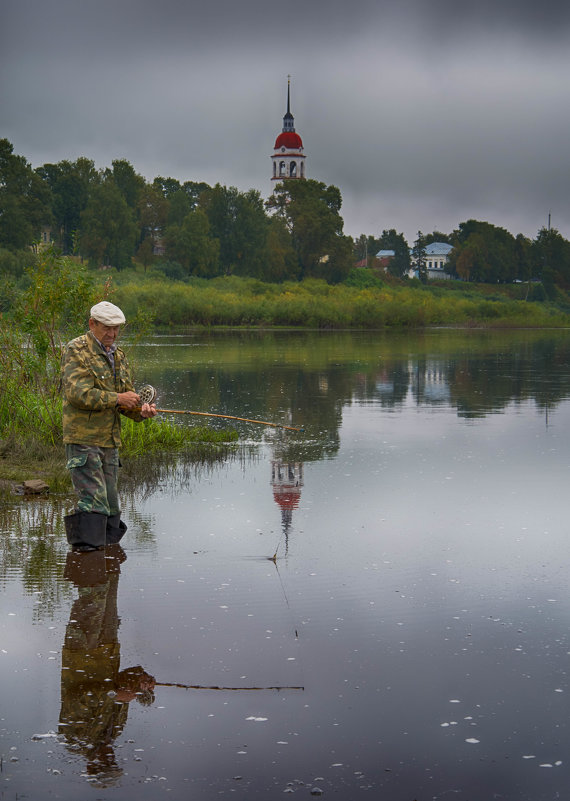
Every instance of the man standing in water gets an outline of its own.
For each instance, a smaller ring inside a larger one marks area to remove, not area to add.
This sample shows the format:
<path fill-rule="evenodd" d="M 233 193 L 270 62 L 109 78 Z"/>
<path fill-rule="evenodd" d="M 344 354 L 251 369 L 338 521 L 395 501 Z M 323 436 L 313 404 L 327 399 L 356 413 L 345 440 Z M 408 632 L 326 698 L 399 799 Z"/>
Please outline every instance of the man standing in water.
<path fill-rule="evenodd" d="M 134 388 L 128 364 L 116 341 L 125 317 L 120 308 L 105 300 L 90 309 L 89 332 L 69 342 L 65 348 L 62 363 L 63 413 L 63 439 L 66 451 L 67 464 L 78 499 L 75 513 L 65 516 L 66 536 L 74 551 L 96 550 L 110 543 L 117 543 L 126 531 L 126 524 L 121 520 L 117 488 L 119 461 L 118 449 L 121 443 L 121 413 L 138 422 L 156 415 L 156 407 L 147 403 L 140 406 L 140 399 Z"/>

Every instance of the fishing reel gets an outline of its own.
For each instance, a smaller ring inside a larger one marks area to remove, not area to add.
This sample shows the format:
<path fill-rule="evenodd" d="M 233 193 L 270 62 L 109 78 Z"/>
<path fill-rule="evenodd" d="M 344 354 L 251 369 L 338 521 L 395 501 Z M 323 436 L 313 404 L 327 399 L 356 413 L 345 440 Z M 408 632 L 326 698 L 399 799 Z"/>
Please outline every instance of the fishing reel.
<path fill-rule="evenodd" d="M 146 403 L 151 404 L 155 401 L 157 395 L 157 391 L 153 386 L 149 384 L 144 384 L 137 392 L 140 399 L 141 405 Z"/>

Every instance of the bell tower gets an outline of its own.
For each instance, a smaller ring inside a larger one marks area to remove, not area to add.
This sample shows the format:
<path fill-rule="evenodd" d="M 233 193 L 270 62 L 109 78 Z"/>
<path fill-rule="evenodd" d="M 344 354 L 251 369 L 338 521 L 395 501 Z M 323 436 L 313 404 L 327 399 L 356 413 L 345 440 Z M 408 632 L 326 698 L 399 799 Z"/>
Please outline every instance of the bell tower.
<path fill-rule="evenodd" d="M 277 136 L 274 147 L 274 152 L 272 156 L 272 176 L 271 180 L 280 181 L 305 178 L 305 156 L 301 137 L 295 132 L 294 119 L 290 109 L 290 76 L 288 76 L 287 97 L 287 111 L 283 118 L 282 132 Z"/>

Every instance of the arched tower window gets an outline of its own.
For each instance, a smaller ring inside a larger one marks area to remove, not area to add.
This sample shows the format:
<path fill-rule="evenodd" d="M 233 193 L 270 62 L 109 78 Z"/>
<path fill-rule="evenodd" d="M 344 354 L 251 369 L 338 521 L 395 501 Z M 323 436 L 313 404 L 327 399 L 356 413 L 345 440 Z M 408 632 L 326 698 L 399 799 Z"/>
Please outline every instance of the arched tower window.
<path fill-rule="evenodd" d="M 281 177 L 285 177 L 286 175 L 286 165 L 284 161 L 279 162 L 279 176 Z"/>
<path fill-rule="evenodd" d="M 292 161 L 290 164 L 289 173 L 289 177 L 293 178 L 297 177 L 296 176 L 297 165 L 295 161 Z"/>

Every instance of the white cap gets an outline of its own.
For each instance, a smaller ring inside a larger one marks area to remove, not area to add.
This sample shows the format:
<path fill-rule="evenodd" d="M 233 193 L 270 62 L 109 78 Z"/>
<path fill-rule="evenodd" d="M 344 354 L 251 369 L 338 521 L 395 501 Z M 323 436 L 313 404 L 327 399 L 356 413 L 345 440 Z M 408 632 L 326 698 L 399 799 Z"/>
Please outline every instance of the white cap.
<path fill-rule="evenodd" d="M 125 317 L 121 309 L 117 306 L 107 301 L 102 301 L 91 308 L 90 313 L 90 317 L 95 320 L 106 325 L 113 326 L 124 324 L 126 321 Z"/>

